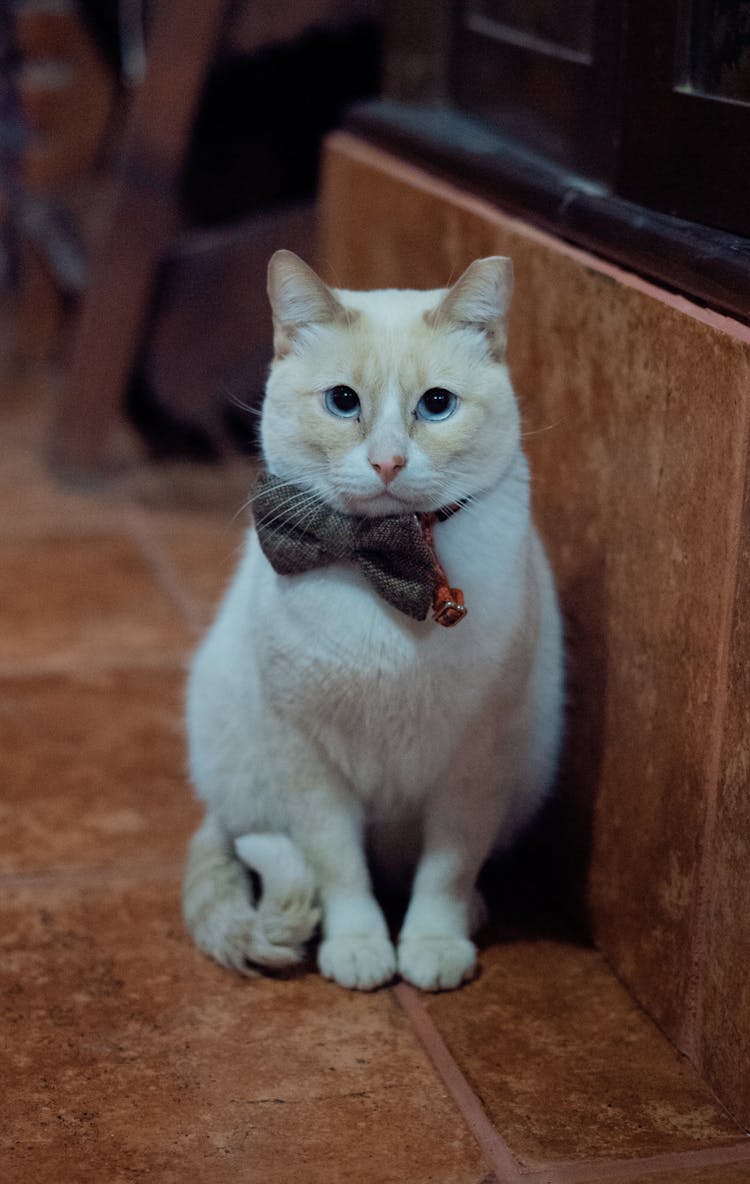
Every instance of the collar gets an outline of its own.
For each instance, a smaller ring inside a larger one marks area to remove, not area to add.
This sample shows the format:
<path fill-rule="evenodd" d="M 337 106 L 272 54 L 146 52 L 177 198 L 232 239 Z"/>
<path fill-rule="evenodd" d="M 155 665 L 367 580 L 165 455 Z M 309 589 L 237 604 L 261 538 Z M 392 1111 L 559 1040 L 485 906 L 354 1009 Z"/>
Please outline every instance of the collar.
<path fill-rule="evenodd" d="M 435 523 L 447 520 L 462 508 L 459 502 L 434 512 L 375 518 L 346 515 L 316 499 L 304 487 L 291 485 L 267 472 L 260 476 L 253 499 L 256 531 L 264 555 L 279 574 L 291 575 L 339 562 L 354 563 L 380 596 L 398 610 L 418 620 L 426 619 L 431 608 L 434 621 L 444 626 L 454 625 L 466 615 L 462 591 L 450 586 L 444 569 L 436 553 L 433 530 Z"/>

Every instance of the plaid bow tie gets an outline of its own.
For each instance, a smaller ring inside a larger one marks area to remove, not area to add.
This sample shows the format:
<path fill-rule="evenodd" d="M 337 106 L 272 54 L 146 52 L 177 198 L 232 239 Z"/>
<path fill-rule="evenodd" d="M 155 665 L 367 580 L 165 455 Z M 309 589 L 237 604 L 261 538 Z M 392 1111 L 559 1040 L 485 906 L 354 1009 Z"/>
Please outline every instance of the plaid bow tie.
<path fill-rule="evenodd" d="M 466 613 L 460 590 L 448 588 L 444 573 L 435 553 L 431 526 L 437 516 L 412 514 L 383 517 L 360 517 L 343 514 L 321 501 L 311 506 L 303 488 L 292 485 L 270 474 L 263 474 L 259 480 L 254 497 L 255 526 L 262 550 L 275 570 L 282 575 L 297 574 L 334 563 L 349 562 L 355 564 L 381 597 L 396 609 L 417 620 L 425 620 L 432 606 L 437 622 L 446 625 L 456 624 Z"/>

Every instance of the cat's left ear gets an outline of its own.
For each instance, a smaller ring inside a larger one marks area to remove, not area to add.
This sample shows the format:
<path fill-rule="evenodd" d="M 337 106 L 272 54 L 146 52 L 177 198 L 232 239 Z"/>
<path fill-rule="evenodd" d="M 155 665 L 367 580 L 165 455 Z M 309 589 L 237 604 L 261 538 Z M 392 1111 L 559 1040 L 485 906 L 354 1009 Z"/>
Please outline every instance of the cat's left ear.
<path fill-rule="evenodd" d="M 507 339 L 507 316 L 513 289 L 513 266 L 511 258 L 494 256 L 474 261 L 448 291 L 436 308 L 427 314 L 428 322 L 435 325 L 448 323 L 457 326 L 472 327 L 482 331 L 487 335 L 493 355 L 499 360 L 504 359 Z"/>
<path fill-rule="evenodd" d="M 304 327 L 338 322 L 347 323 L 350 319 L 347 312 L 331 290 L 306 263 L 291 251 L 279 249 L 271 258 L 268 268 L 268 294 L 273 314 L 275 354 L 277 358 L 285 356 L 291 349 L 296 335 Z"/>

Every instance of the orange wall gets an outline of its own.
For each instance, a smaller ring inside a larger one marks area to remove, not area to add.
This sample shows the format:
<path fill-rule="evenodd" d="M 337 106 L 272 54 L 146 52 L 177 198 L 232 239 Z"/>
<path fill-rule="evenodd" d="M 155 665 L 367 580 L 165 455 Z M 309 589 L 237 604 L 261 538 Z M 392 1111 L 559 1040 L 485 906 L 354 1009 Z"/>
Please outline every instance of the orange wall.
<path fill-rule="evenodd" d="M 499 209 L 347 134 L 336 134 L 326 144 L 321 195 L 321 256 L 328 281 L 339 287 L 444 287 L 476 256 L 511 254 L 518 276 L 508 352 L 521 403 L 534 479 L 537 517 L 557 572 L 567 626 L 571 711 L 564 776 L 569 832 L 563 839 L 587 867 L 588 906 L 595 939 L 645 1008 L 700 1068 L 739 1120 L 750 1123 L 750 898 L 750 794 L 750 665 L 750 506 L 744 502 L 750 416 L 750 329 L 677 298 L 503 214 Z"/>

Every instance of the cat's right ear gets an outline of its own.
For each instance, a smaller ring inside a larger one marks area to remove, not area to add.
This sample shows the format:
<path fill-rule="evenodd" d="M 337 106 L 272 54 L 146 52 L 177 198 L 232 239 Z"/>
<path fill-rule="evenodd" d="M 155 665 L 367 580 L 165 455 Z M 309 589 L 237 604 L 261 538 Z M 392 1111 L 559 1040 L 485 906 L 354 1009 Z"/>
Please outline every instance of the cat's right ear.
<path fill-rule="evenodd" d="M 275 357 L 280 358 L 289 353 L 299 330 L 307 326 L 329 324 L 338 321 L 345 323 L 349 320 L 348 314 L 331 290 L 304 261 L 289 250 L 277 250 L 271 258 L 268 267 L 268 293 L 273 315 Z"/>

